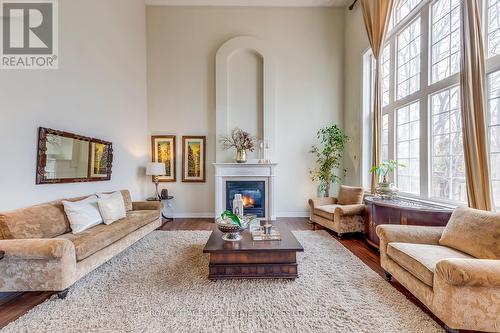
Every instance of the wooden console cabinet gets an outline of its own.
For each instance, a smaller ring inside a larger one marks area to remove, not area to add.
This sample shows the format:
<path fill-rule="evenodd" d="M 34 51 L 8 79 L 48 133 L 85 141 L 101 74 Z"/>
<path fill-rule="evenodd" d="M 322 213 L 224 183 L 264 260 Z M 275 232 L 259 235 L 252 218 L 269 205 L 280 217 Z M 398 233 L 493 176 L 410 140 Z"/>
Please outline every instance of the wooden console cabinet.
<path fill-rule="evenodd" d="M 376 225 L 387 224 L 419 225 L 426 226 L 445 226 L 454 210 L 445 206 L 430 204 L 414 200 L 398 198 L 396 199 L 383 199 L 369 196 L 365 198 L 365 225 L 366 241 L 374 247 L 379 248 L 379 239 L 376 233 Z"/>

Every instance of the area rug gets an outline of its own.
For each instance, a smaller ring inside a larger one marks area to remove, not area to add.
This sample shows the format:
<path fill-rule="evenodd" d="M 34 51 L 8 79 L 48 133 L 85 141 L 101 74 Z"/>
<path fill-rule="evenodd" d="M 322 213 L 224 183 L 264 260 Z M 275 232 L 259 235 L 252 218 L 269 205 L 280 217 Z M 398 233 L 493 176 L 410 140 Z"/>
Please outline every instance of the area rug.
<path fill-rule="evenodd" d="M 239 280 L 211 281 L 207 280 L 208 268 L 208 256 L 202 253 L 203 247 L 211 232 L 204 231 L 156 231 L 75 284 L 66 299 L 62 300 L 53 297 L 2 329 L 0 333 L 21 332 L 304 332 L 438 332 L 443 331 L 434 321 L 324 231 L 299 231 L 293 232 L 306 250 L 298 256 L 300 277 L 294 281 L 280 280 Z"/>

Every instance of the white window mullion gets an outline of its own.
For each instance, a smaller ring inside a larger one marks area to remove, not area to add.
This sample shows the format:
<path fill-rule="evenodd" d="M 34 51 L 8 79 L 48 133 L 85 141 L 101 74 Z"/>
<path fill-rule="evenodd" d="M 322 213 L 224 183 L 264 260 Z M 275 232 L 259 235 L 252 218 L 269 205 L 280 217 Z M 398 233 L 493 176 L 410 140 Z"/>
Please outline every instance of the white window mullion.
<path fill-rule="evenodd" d="M 430 130 L 428 112 L 428 107 L 429 103 L 427 94 L 424 94 L 420 99 L 420 195 L 425 198 L 429 198 L 429 154 L 430 148 L 429 136 Z M 429 6 L 424 6 L 421 12 L 421 54 L 420 87 L 422 92 L 427 90 L 423 88 L 429 87 L 430 76 L 430 52 L 426 52 L 430 47 L 429 29 L 430 23 L 429 10 Z"/>

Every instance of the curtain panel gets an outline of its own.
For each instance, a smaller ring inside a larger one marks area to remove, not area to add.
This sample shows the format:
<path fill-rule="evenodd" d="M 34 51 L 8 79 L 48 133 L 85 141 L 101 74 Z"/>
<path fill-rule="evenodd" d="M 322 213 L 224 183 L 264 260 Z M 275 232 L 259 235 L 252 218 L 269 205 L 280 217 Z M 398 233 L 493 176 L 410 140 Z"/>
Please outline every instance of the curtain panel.
<path fill-rule="evenodd" d="M 481 26 L 481 13 L 478 0 L 462 0 L 461 5 L 461 70 L 460 74 L 461 108 L 466 181 L 469 206 L 473 208 L 490 211 L 494 209 L 490 177 L 488 151 L 487 146 L 486 103 L 485 84 L 486 80 L 483 41 Z"/>
<path fill-rule="evenodd" d="M 375 62 L 375 74 L 372 109 L 373 107 L 372 152 L 372 166 L 380 164 L 381 146 L 381 130 L 382 108 L 381 82 L 380 73 L 380 59 L 392 9 L 395 0 L 361 0 L 362 9 L 365 26 Z M 371 192 L 375 194 L 375 190 L 378 180 L 376 174 L 372 172 L 371 185 Z"/>

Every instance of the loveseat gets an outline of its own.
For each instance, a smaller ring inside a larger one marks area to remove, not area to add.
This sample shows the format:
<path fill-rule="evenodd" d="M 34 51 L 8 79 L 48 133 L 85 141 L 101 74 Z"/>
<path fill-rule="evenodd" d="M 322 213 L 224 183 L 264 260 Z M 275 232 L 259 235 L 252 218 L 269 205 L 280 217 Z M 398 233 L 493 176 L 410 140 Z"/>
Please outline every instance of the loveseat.
<path fill-rule="evenodd" d="M 465 208 L 457 208 L 452 215 L 446 227 L 433 227 L 398 225 L 379 225 L 376 230 L 380 240 L 381 265 L 386 272 L 386 277 L 390 280 L 392 276 L 432 311 L 446 326 L 446 331 L 469 330 L 492 332 L 500 332 L 500 214 Z"/>
<path fill-rule="evenodd" d="M 109 225 L 101 224 L 77 234 L 71 233 L 70 225 L 64 210 L 62 200 L 55 201 L 26 208 L 0 214 L 0 250 L 5 251 L 5 256 L 0 262 L 0 292 L 25 291 L 62 291 L 59 296 L 64 297 L 68 287 L 90 272 L 121 252 L 157 228 L 161 225 L 161 202 L 132 202 L 130 194 L 128 190 L 121 191 L 125 203 L 126 217 Z M 78 201 L 84 198 L 64 199 L 70 201 Z"/>

